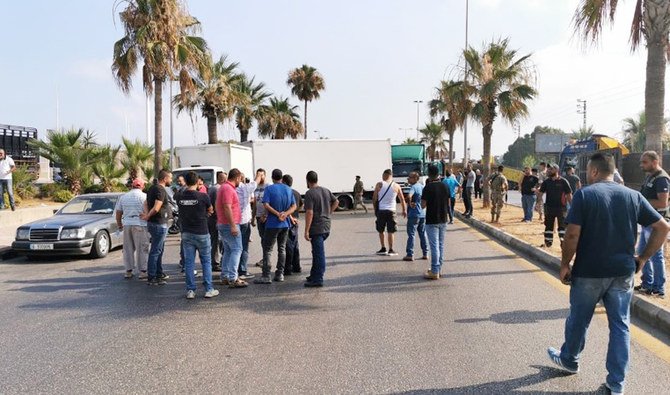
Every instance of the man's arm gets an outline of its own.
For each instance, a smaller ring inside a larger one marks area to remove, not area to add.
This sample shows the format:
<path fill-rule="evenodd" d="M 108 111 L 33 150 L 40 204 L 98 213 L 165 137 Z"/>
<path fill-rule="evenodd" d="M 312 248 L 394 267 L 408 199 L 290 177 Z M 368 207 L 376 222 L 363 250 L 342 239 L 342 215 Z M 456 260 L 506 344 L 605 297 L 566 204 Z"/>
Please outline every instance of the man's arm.
<path fill-rule="evenodd" d="M 331 203 L 330 210 L 330 214 L 332 214 L 336 211 L 339 206 L 339 201 L 336 199 L 334 199 Z"/>
<path fill-rule="evenodd" d="M 152 208 L 145 215 L 144 213 L 139 216 L 143 220 L 147 220 L 153 216 L 154 215 L 160 212 L 161 207 L 162 209 L 163 201 L 160 199 L 156 199 L 154 204 Z"/>
<path fill-rule="evenodd" d="M 120 231 L 123 227 L 122 220 L 123 211 L 119 210 L 116 210 L 115 216 L 117 225 Z"/>
<path fill-rule="evenodd" d="M 222 206 L 224 216 L 229 224 L 230 224 L 231 232 L 232 236 L 237 236 L 239 231 L 236 224 L 235 225 L 232 208 L 232 204 L 228 203 L 224 203 Z"/>
<path fill-rule="evenodd" d="M 670 225 L 665 219 L 661 219 L 651 225 L 652 232 L 647 242 L 646 247 L 640 256 L 636 258 L 636 273 L 640 271 L 651 257 L 655 253 L 662 247 L 666 240 L 667 236 L 670 231 Z"/>
<path fill-rule="evenodd" d="M 378 199 L 378 195 L 381 188 L 382 183 L 377 183 L 374 190 L 373 195 L 373 199 L 372 197 L 373 202 L 376 202 Z"/>
<path fill-rule="evenodd" d="M 657 193 L 657 199 L 649 199 L 649 203 L 651 204 L 653 208 L 658 209 L 663 209 L 667 207 L 668 207 L 668 200 L 669 194 L 668 192 L 665 192 L 661 193 Z"/>
<path fill-rule="evenodd" d="M 313 216 L 314 214 L 313 209 L 309 209 L 305 211 L 305 226 L 304 237 L 307 241 L 311 241 L 311 239 L 309 233 L 313 220 Z"/>
<path fill-rule="evenodd" d="M 397 193 L 401 196 L 403 196 L 403 198 L 400 199 L 401 203 L 402 210 L 403 216 L 405 219 L 407 216 L 407 206 L 406 202 L 403 195 L 402 188 L 397 184 L 395 184 L 395 186 Z"/>
<path fill-rule="evenodd" d="M 574 224 L 567 224 L 566 232 L 562 246 L 562 257 L 559 278 L 563 284 L 570 284 L 571 269 L 570 264 L 575 254 L 581 232 L 581 226 Z"/>

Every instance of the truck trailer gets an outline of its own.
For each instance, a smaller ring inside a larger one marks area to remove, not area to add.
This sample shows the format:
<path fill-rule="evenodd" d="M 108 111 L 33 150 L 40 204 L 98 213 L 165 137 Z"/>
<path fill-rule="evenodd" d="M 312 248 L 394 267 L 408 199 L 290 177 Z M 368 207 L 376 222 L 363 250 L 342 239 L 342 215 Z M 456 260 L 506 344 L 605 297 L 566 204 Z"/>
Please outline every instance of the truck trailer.
<path fill-rule="evenodd" d="M 252 152 L 250 147 L 234 144 L 224 143 L 222 144 L 209 144 L 193 146 L 175 147 L 176 162 L 178 168 L 173 170 L 174 178 L 187 172 L 193 170 L 204 179 L 206 184 L 210 186 L 216 183 L 216 171 L 228 171 L 234 167 L 242 171 L 246 177 L 253 179 L 254 174 Z"/>

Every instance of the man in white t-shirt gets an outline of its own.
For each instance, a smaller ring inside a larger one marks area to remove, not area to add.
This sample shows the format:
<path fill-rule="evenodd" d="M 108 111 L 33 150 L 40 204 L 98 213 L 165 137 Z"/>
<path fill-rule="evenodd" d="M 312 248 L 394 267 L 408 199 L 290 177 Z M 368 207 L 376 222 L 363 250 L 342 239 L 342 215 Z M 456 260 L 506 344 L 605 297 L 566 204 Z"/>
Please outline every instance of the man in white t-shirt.
<path fill-rule="evenodd" d="M 388 169 L 383 172 L 382 181 L 377 183 L 373 195 L 373 202 L 376 216 L 376 220 L 375 224 L 379 237 L 381 248 L 376 254 L 386 256 L 397 256 L 398 254 L 393 250 L 394 234 L 397 230 L 396 209 L 396 200 L 399 196 L 402 207 L 402 214 L 405 219 L 407 216 L 407 211 L 406 202 L 401 187 L 393 181 L 393 174 L 391 169 Z M 386 250 L 384 234 L 385 230 L 388 238 L 389 249 Z"/>
<path fill-rule="evenodd" d="M 15 164 L 11 157 L 6 156 L 4 149 L 0 149 L 0 210 L 5 209 L 4 198 L 5 190 L 9 197 L 9 203 L 12 211 L 15 211 L 15 204 L 13 195 L 12 174 L 16 169 Z"/>

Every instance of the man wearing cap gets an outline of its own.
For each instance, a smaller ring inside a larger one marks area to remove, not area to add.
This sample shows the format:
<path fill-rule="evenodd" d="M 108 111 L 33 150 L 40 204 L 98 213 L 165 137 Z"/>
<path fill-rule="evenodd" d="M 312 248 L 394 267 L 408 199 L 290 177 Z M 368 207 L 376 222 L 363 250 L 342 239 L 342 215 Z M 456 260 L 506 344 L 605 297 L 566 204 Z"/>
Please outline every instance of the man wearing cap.
<path fill-rule="evenodd" d="M 150 243 L 148 234 L 146 221 L 142 220 L 140 216 L 144 211 L 144 207 L 147 197 L 143 190 L 145 184 L 142 179 L 137 178 L 132 181 L 132 189 L 120 197 L 116 205 L 116 222 L 120 231 L 123 231 L 123 258 L 125 269 L 125 279 L 132 279 L 134 269 L 138 275 L 139 279 L 147 279 L 147 261 Z"/>
<path fill-rule="evenodd" d="M 567 205 L 571 203 L 572 199 L 572 191 L 567 180 L 561 177 L 559 173 L 559 166 L 551 163 L 547 169 L 547 177 L 541 185 L 538 194 L 537 206 L 542 204 L 542 197 L 546 192 L 546 201 L 544 205 L 545 226 L 544 239 L 544 246 L 551 247 L 553 243 L 554 226 L 557 221 L 558 233 L 561 244 L 565 235 L 566 226 L 565 221 L 567 214 Z"/>
<path fill-rule="evenodd" d="M 361 182 L 361 177 L 357 175 L 355 184 L 353 189 L 354 195 L 354 213 L 356 212 L 358 205 L 362 206 L 366 215 L 368 212 L 367 207 L 363 204 L 364 185 L 362 181 Z"/>

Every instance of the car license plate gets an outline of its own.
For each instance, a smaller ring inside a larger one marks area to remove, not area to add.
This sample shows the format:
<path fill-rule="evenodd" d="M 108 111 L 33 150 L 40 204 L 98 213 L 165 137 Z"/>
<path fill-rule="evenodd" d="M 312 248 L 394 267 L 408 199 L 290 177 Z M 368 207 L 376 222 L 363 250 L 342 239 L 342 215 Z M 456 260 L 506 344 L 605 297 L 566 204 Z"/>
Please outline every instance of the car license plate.
<path fill-rule="evenodd" d="M 54 249 L 54 245 L 52 244 L 30 244 L 30 249 L 33 250 L 52 250 Z"/>

